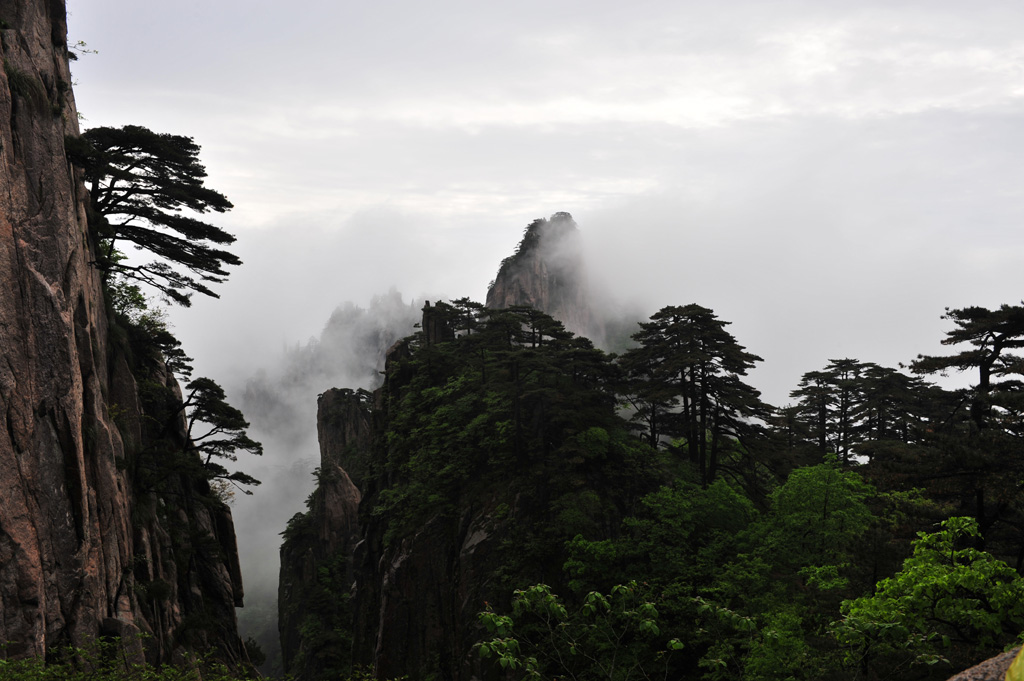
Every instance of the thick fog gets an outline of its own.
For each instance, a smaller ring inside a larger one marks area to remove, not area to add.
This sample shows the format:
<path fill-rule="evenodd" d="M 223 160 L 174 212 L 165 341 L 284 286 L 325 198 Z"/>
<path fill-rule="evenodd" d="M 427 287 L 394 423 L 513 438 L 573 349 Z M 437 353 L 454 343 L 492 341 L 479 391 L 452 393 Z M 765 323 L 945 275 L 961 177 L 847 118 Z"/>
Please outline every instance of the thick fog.
<path fill-rule="evenodd" d="M 530 220 L 568 210 L 580 225 L 592 281 L 610 299 L 646 315 L 665 305 L 696 302 L 715 310 L 742 344 L 766 360 L 750 377 L 769 402 L 784 405 L 802 373 L 824 367 L 830 358 L 851 357 L 891 366 L 940 349 L 943 307 L 1018 303 L 1024 295 L 1024 86 L 1024 5 L 1016 2 L 719 2 L 336 3 L 314 0 L 289 6 L 259 1 L 152 3 L 70 0 L 70 37 L 99 50 L 74 64 L 75 94 L 87 126 L 132 124 L 195 137 L 209 172 L 209 185 L 227 194 L 237 208 L 212 220 L 239 237 L 234 249 L 244 262 L 212 298 L 170 312 L 177 333 L 196 362 L 197 373 L 222 381 L 233 404 L 246 406 L 267 449 L 264 463 L 238 462 L 266 482 L 235 507 L 250 602 L 273 577 L 281 519 L 302 508 L 315 464 L 315 397 L 330 385 L 364 386 L 374 375 L 361 349 L 375 314 L 406 321 L 424 299 L 467 296 L 478 300 Z M 353 341 L 334 322 L 352 318 Z"/>
<path fill-rule="evenodd" d="M 243 633 L 259 637 L 266 652 L 273 653 L 276 641 L 276 603 L 281 533 L 292 514 L 305 511 L 305 500 L 313 486 L 312 473 L 320 462 L 317 434 L 317 397 L 330 387 L 378 388 L 387 349 L 397 340 L 413 332 L 420 317 L 421 303 L 403 301 L 401 294 L 393 290 L 384 295 L 373 297 L 366 308 L 347 302 L 336 307 L 317 338 L 281 348 L 279 354 L 251 373 L 225 374 L 225 387 L 233 404 L 242 409 L 250 423 L 249 435 L 263 444 L 264 453 L 261 459 L 240 461 L 238 465 L 262 482 L 250 495 L 236 493 L 232 504 L 248 608 L 239 614 Z"/>

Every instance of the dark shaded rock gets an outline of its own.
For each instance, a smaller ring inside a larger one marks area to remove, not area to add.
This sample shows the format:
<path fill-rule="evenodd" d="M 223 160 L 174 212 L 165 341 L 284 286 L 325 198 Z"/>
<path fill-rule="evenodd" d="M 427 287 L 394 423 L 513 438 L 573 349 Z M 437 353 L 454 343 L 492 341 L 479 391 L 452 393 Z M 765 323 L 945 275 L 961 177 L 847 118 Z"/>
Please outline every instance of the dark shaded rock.
<path fill-rule="evenodd" d="M 384 545 L 380 524 L 368 527 L 356 561 L 356 589 L 354 633 L 354 660 L 375 669 L 377 678 L 425 678 L 435 673 L 443 678 L 479 679 L 481 660 L 471 652 L 481 633 L 476 615 L 488 604 L 507 601 L 507 585 L 501 584 L 495 573 L 503 557 L 502 542 L 509 539 L 495 509 L 500 505 L 500 494 L 493 495 L 491 503 L 467 509 L 458 518 L 426 517 L 420 530 L 393 546 Z"/>
<path fill-rule="evenodd" d="M 432 308 L 429 301 L 425 301 L 422 313 L 421 327 L 423 331 L 424 341 L 429 345 L 435 344 L 452 340 L 455 338 L 455 333 L 448 321 L 436 313 L 436 309 Z"/>
<path fill-rule="evenodd" d="M 321 456 L 317 488 L 307 502 L 309 510 L 294 517 L 289 523 L 282 546 L 278 606 L 278 623 L 285 670 L 299 679 L 332 678 L 351 664 L 351 611 L 348 601 L 354 578 L 352 557 L 360 537 L 359 508 L 362 494 L 345 469 L 365 471 L 368 461 L 372 427 L 370 402 L 372 395 L 364 390 L 331 389 L 318 399 L 318 428 Z"/>
<path fill-rule="evenodd" d="M 321 454 L 321 467 L 333 467 L 344 472 L 356 487 L 360 486 L 367 472 L 369 447 L 372 427 L 369 409 L 373 394 L 364 390 L 332 389 L 323 393 L 318 400 L 317 428 Z"/>

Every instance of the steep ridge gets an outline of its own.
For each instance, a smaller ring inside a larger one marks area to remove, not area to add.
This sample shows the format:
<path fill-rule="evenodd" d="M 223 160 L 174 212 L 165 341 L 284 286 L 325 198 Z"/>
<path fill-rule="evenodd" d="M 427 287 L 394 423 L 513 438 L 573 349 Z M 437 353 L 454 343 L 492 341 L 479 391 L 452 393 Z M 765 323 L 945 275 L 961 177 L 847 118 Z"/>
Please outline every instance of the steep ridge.
<path fill-rule="evenodd" d="M 309 501 L 309 513 L 297 515 L 289 524 L 282 548 L 278 603 L 283 666 L 299 678 L 321 678 L 331 670 L 344 668 L 350 660 L 351 639 L 337 632 L 351 630 L 350 594 L 343 587 L 353 582 L 353 554 L 360 537 L 359 510 L 361 494 L 356 484 L 366 474 L 372 434 L 371 394 L 364 390 L 332 389 L 322 394 L 318 401 L 318 430 L 322 459 L 317 474 L 318 484 Z"/>
<path fill-rule="evenodd" d="M 44 655 L 65 644 L 81 645 L 100 635 L 117 636 L 153 662 L 174 660 L 185 650 L 216 649 L 228 661 L 239 662 L 246 656 L 235 626 L 234 608 L 243 601 L 231 514 L 204 485 L 171 475 L 163 495 L 139 494 L 130 464 L 151 442 L 144 386 L 180 396 L 177 384 L 158 358 L 134 354 L 130 340 L 110 323 L 87 225 L 87 198 L 79 172 L 65 159 L 64 138 L 78 134 L 77 115 L 70 86 L 65 5 L 60 0 L 0 0 L 0 46 L 4 67 L 0 79 L 0 333 L 0 527 L 0 636 L 8 656 Z M 183 422 L 172 426 L 170 438 L 184 439 Z M 149 633 L 144 646 L 133 634 Z"/>
<path fill-rule="evenodd" d="M 240 544 L 239 548 L 248 606 L 239 612 L 239 627 L 242 635 L 257 642 L 267 658 L 260 671 L 269 675 L 281 672 L 281 654 L 277 616 L 280 573 L 278 561 L 266 555 L 279 547 L 281 529 L 310 491 L 309 470 L 321 456 L 316 431 L 309 425 L 317 422 L 318 396 L 333 386 L 372 389 L 380 386 L 387 348 L 416 329 L 421 303 L 403 301 L 401 294 L 394 290 L 373 298 L 365 309 L 350 302 L 337 306 L 318 337 L 288 349 L 273 363 L 246 380 L 240 406 L 250 424 L 249 434 L 264 444 L 264 456 L 247 464 L 247 471 L 260 480 L 274 480 L 260 487 L 257 494 L 235 498 L 233 507 Z M 356 479 L 356 469 L 343 463 L 349 475 Z"/>
<path fill-rule="evenodd" d="M 514 254 L 502 261 L 494 281 L 489 285 L 485 303 L 487 308 L 502 309 L 517 306 L 530 306 L 547 314 L 562 322 L 569 331 L 592 339 L 600 335 L 590 305 L 580 236 L 577 224 L 568 212 L 557 212 L 548 219 L 537 219 L 527 226 L 523 237 Z"/>

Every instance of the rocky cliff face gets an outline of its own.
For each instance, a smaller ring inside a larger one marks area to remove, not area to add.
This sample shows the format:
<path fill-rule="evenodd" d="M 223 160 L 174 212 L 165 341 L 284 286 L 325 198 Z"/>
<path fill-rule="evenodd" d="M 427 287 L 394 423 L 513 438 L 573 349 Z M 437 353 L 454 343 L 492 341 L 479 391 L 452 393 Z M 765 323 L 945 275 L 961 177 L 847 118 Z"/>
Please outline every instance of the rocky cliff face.
<path fill-rule="evenodd" d="M 361 494 L 356 482 L 362 482 L 368 472 L 372 433 L 371 394 L 364 390 L 332 389 L 322 394 L 318 401 L 318 431 L 321 453 L 317 488 L 308 501 L 309 512 L 298 515 L 289 523 L 282 548 L 278 603 L 278 619 L 284 666 L 289 673 L 304 679 L 333 678 L 351 662 L 351 639 L 343 633 L 351 630 L 350 586 L 354 580 L 352 557 L 360 537 L 359 508 Z"/>
<path fill-rule="evenodd" d="M 587 285 L 578 227 L 569 213 L 559 212 L 546 219 L 537 219 L 527 227 L 522 240 L 514 254 L 502 262 L 498 274 L 488 290 L 486 304 L 487 308 L 497 309 L 519 306 L 530 306 L 542 311 L 562 322 L 568 331 L 589 337 L 598 335 L 587 294 Z"/>
<path fill-rule="evenodd" d="M 79 134 L 70 84 L 64 3 L 58 0 L 0 0 L 0 46 L 4 67 L 0 79 L 0 311 L 0 547 L 0 641 L 7 642 L 6 655 L 43 655 L 60 645 L 84 643 L 98 635 L 152 634 L 145 651 L 152 661 L 170 660 L 187 647 L 214 646 L 235 662 L 245 656 L 234 626 L 234 607 L 242 602 L 230 512 L 203 487 L 172 479 L 176 502 L 138 493 L 124 462 L 147 447 L 146 416 L 137 378 L 138 365 L 125 344 L 115 344 L 90 244 L 84 190 L 79 174 L 65 159 L 64 136 Z M 147 380 L 174 392 L 177 384 L 157 362 L 147 370 Z"/>
<path fill-rule="evenodd" d="M 1018 647 L 982 662 L 950 678 L 949 681 L 1006 681 L 1009 668 L 1021 651 Z"/>

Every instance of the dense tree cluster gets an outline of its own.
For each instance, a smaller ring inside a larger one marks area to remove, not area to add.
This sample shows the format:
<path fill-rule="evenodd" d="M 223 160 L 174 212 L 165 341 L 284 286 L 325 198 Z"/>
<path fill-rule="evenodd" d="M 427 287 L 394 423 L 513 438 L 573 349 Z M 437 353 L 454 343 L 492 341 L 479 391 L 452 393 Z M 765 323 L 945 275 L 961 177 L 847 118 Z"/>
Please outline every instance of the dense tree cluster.
<path fill-rule="evenodd" d="M 643 668 L 693 679 L 938 679 L 1011 643 L 1024 627 L 1019 574 L 1024 564 L 1024 453 L 1020 445 L 1024 364 L 1014 352 L 1024 345 L 1024 308 L 949 310 L 955 328 L 945 342 L 968 348 L 948 357 L 921 357 L 910 365 L 911 373 L 850 358 L 835 359 L 800 378 L 786 407 L 766 405 L 744 376 L 761 359 L 738 343 L 712 311 L 698 305 L 665 307 L 639 326 L 634 347 L 618 357 L 606 355 L 543 314 L 526 307 L 492 311 L 465 299 L 430 307 L 423 329 L 395 357 L 385 390 L 387 420 L 374 460 L 376 485 L 365 507 L 388 528 L 391 542 L 412 533 L 426 515 L 457 514 L 476 490 L 497 485 L 517 497 L 536 493 L 545 518 L 517 534 L 501 571 L 518 596 L 480 616 L 489 634 L 479 652 L 513 676 L 627 679 Z M 950 368 L 978 371 L 977 386 L 948 392 L 923 377 Z M 615 603 L 627 588 L 631 600 Z M 610 659 L 624 663 L 610 672 Z"/>
<path fill-rule="evenodd" d="M 426 515 L 448 507 L 454 513 L 467 490 L 501 483 L 526 498 L 536 497 L 558 515 L 557 530 L 547 534 L 543 528 L 522 526 L 522 531 L 537 540 L 520 545 L 517 559 L 525 564 L 532 547 L 548 558 L 561 552 L 560 542 L 616 519 L 654 473 L 643 444 L 630 437 L 626 424 L 617 414 L 613 388 L 621 376 L 613 361 L 587 339 L 573 336 L 552 318 L 529 307 L 490 311 L 468 300 L 436 304 L 424 318 L 428 329 L 407 344 L 407 356 L 394 370 L 397 380 L 386 382 L 387 410 L 386 450 L 379 456 L 377 473 L 397 482 L 380 491 L 373 512 L 388 521 L 395 539 L 411 529 Z M 620 484 L 615 493 L 599 498 L 593 489 L 611 489 L 617 479 Z"/>
<path fill-rule="evenodd" d="M 760 399 L 759 392 L 741 379 L 761 358 L 746 351 L 725 328 L 728 323 L 718 319 L 711 310 L 693 304 L 683 307 L 665 307 L 650 318 L 633 337 L 640 345 L 622 355 L 620 363 L 627 375 L 628 385 L 626 392 L 636 410 L 634 418 L 643 422 L 647 430 L 646 439 L 656 447 L 663 437 L 680 438 L 690 461 L 696 464 L 702 484 L 713 482 L 722 467 L 732 466 L 726 459 L 726 450 L 736 450 L 757 433 L 759 422 L 767 416 L 768 408 Z"/>

